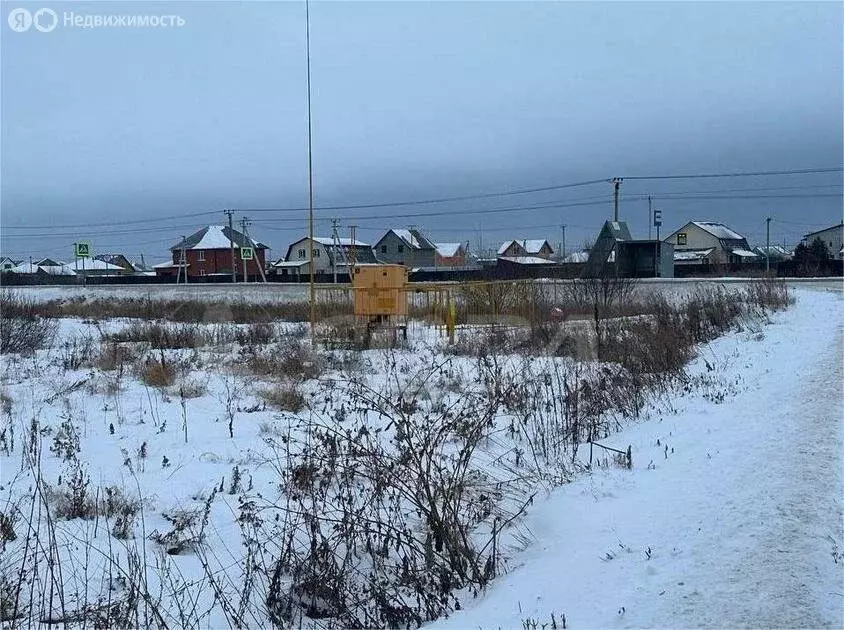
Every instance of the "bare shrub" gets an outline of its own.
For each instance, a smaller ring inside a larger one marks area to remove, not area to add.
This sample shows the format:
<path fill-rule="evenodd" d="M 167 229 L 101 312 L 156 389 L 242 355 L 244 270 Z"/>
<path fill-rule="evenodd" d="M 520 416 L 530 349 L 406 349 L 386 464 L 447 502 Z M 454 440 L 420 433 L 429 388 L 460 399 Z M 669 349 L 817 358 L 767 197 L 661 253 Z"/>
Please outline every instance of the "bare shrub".
<path fill-rule="evenodd" d="M 53 434 L 53 442 L 50 448 L 51 452 L 59 458 L 69 462 L 75 460 L 81 449 L 79 434 L 73 422 L 69 419 L 65 419 L 59 426 L 58 430 Z"/>
<path fill-rule="evenodd" d="M 198 324 L 168 324 L 156 322 L 136 322 L 124 327 L 121 331 L 107 335 L 109 341 L 120 343 L 130 342 L 135 343 L 148 343 L 153 349 L 172 349 L 195 348 L 205 345 L 207 341 L 206 334 Z"/>
<path fill-rule="evenodd" d="M 140 364 L 136 365 L 136 370 L 138 378 L 147 385 L 152 387 L 163 388 L 171 386 L 175 383 L 177 376 L 177 367 L 174 361 L 167 359 L 162 352 L 157 358 L 149 357 L 145 358 Z"/>
<path fill-rule="evenodd" d="M 52 345 L 58 328 L 58 323 L 45 316 L 34 302 L 6 289 L 1 289 L 0 294 L 0 354 L 12 353 L 31 354 L 37 350 Z"/>
<path fill-rule="evenodd" d="M 183 399 L 192 399 L 204 396 L 208 390 L 207 384 L 195 378 L 186 378 L 178 386 L 178 394 Z"/>
<path fill-rule="evenodd" d="M 745 289 L 743 298 L 746 302 L 762 309 L 777 310 L 781 310 L 786 308 L 794 302 L 794 298 L 789 294 L 788 286 L 784 280 L 771 277 L 765 277 L 765 278 L 749 283 Z"/>
<path fill-rule="evenodd" d="M 282 546 L 281 555 L 272 573 L 267 605 L 275 624 L 294 622 L 301 615 L 313 618 L 329 617 L 341 625 L 352 627 L 401 627 L 419 625 L 459 606 L 452 592 L 463 587 L 475 594 L 501 570 L 498 539 L 502 527 L 516 519 L 530 499 L 527 495 L 506 503 L 494 499 L 502 494 L 501 482 L 473 465 L 475 453 L 493 429 L 495 416 L 508 392 L 501 388 L 472 386 L 445 402 L 420 395 L 427 382 L 455 377 L 437 360 L 414 375 L 401 377 L 403 367 L 395 365 L 386 383 L 396 382 L 396 386 L 377 391 L 354 379 L 338 389 L 328 381 L 319 395 L 331 400 L 348 400 L 341 418 L 327 421 L 309 419 L 306 438 L 289 437 L 277 445 L 289 454 L 279 482 L 290 499 L 284 510 L 292 519 L 275 538 Z M 282 581 L 281 576 L 290 576 L 291 582 Z"/>
<path fill-rule="evenodd" d="M 135 519 L 142 508 L 142 502 L 137 498 L 128 496 L 119 486 L 108 486 L 102 491 L 97 514 L 113 519 L 111 532 L 113 537 L 123 540 L 132 538 L 133 532 L 133 526 Z"/>
<path fill-rule="evenodd" d="M 53 513 L 56 518 L 69 520 L 78 519 L 94 519 L 97 515 L 97 506 L 95 498 L 90 491 L 91 480 L 89 476 L 79 461 L 75 461 L 65 483 L 56 488 L 48 487 L 46 491 L 49 500 L 53 505 Z"/>
<path fill-rule="evenodd" d="M 137 360 L 138 352 L 131 345 L 119 343 L 113 340 L 111 341 L 102 343 L 99 352 L 93 359 L 92 364 L 99 369 L 106 372 L 115 371 L 121 374 L 125 371 L 125 368 Z"/>
<path fill-rule="evenodd" d="M 302 340 L 292 339 L 287 339 L 285 344 L 264 350 L 253 347 L 244 348 L 241 353 L 247 368 L 251 373 L 260 376 L 283 379 L 300 382 L 318 377 L 324 369 L 324 361 L 322 357 L 312 350 L 311 346 Z"/>
<path fill-rule="evenodd" d="M 237 342 L 241 345 L 264 345 L 272 342 L 275 336 L 275 330 L 273 324 L 263 323 L 256 323 L 237 328 L 234 334 Z"/>
<path fill-rule="evenodd" d="M 294 413 L 301 411 L 305 406 L 305 398 L 301 392 L 295 384 L 287 383 L 284 383 L 265 388 L 259 390 L 259 395 L 271 406 L 282 411 L 288 411 Z"/>
<path fill-rule="evenodd" d="M 161 515 L 171 524 L 171 529 L 163 533 L 155 530 L 149 535 L 150 539 L 163 546 L 168 555 L 180 555 L 190 552 L 196 552 L 205 540 L 205 530 L 207 526 L 213 499 L 216 494 L 216 490 L 209 495 L 202 507 L 191 509 L 179 509 L 166 512 Z"/>

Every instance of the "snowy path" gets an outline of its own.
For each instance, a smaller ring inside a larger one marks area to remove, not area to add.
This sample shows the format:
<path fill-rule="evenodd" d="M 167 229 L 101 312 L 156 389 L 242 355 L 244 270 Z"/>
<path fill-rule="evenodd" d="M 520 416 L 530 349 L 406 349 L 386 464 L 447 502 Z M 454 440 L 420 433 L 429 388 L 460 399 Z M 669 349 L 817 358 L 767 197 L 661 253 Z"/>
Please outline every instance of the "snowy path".
<path fill-rule="evenodd" d="M 606 442 L 613 446 L 633 445 L 635 470 L 599 472 L 554 492 L 529 518 L 537 543 L 524 554 L 523 565 L 497 581 L 482 600 L 464 602 L 466 609 L 433 627 L 470 628 L 521 628 L 524 618 L 549 623 L 551 613 L 566 615 L 569 628 L 704 627 L 844 627 L 844 561 L 833 562 L 833 539 L 844 552 L 842 517 L 842 354 L 844 350 L 843 302 L 840 293 L 800 290 L 797 305 L 764 328 L 761 342 L 744 333 L 718 340 L 702 353 L 739 391 L 720 404 L 695 396 L 678 399 L 678 413 L 636 425 Z"/>

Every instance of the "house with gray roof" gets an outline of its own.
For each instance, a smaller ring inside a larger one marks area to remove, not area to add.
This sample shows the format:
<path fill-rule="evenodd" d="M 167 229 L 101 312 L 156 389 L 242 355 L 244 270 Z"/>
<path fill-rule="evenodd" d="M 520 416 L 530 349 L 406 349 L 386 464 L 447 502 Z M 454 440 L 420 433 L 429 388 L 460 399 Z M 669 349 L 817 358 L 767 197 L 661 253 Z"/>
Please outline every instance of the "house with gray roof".
<path fill-rule="evenodd" d="M 370 244 L 356 239 L 353 241 L 349 238 L 314 237 L 311 250 L 314 262 L 314 274 L 333 274 L 335 270 L 339 274 L 348 274 L 350 265 L 373 264 L 377 262 Z M 290 244 L 284 257 L 272 265 L 273 272 L 281 276 L 310 276 L 310 257 L 308 250 L 309 237 L 305 236 Z"/>
<path fill-rule="evenodd" d="M 554 254 L 554 250 L 548 241 L 544 239 L 519 239 L 506 241 L 500 245 L 497 254 L 500 257 L 512 258 L 523 257 L 534 257 L 538 258 L 551 259 Z"/>
<path fill-rule="evenodd" d="M 759 255 L 752 250 L 746 238 L 724 224 L 710 221 L 691 221 L 662 240 L 673 245 L 675 261 L 678 265 L 690 264 L 731 265 L 760 261 Z"/>
<path fill-rule="evenodd" d="M 379 262 L 405 265 L 410 268 L 435 267 L 437 259 L 437 245 L 423 234 L 416 228 L 408 229 L 390 229 L 377 241 L 374 247 L 374 253 Z"/>

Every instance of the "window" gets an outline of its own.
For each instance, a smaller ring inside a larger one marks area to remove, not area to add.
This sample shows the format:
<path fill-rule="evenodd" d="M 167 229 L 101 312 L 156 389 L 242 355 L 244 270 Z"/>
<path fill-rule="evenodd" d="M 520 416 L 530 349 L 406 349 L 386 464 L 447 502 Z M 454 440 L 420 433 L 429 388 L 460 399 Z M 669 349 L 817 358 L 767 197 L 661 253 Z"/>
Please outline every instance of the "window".
<path fill-rule="evenodd" d="M 381 253 L 387 254 L 387 247 L 386 245 L 382 245 L 381 248 Z"/>
<path fill-rule="evenodd" d="M 198 259 L 197 257 L 198 262 L 204 262 L 205 260 L 205 251 L 203 250 L 199 250 L 198 253 Z"/>
<path fill-rule="evenodd" d="M 686 245 L 687 243 L 687 234 L 682 232 L 677 234 L 677 244 L 680 245 Z"/>
<path fill-rule="evenodd" d="M 397 251 L 398 253 L 402 253 L 404 252 L 404 248 L 402 244 L 399 244 L 397 247 Z"/>
<path fill-rule="evenodd" d="M 319 258 L 320 256 L 320 250 L 315 248 L 314 247 L 313 252 L 314 257 Z"/>
<path fill-rule="evenodd" d="M 306 251 L 304 248 L 302 248 L 298 250 L 298 258 L 301 259 L 305 259 Z"/>

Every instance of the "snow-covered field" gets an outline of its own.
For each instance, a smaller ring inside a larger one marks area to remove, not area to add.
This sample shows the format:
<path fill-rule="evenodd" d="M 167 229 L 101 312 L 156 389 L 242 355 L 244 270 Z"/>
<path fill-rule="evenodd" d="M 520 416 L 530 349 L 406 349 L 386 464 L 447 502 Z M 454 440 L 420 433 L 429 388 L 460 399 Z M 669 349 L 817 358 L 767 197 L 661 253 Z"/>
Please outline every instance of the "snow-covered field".
<path fill-rule="evenodd" d="M 435 330 L 418 335 L 404 351 L 326 352 L 319 371 L 309 372 L 313 357 L 300 349 L 282 359 L 290 377 L 266 376 L 259 361 L 280 360 L 230 342 L 181 350 L 147 351 L 147 379 L 159 363 L 175 366 L 167 384 L 143 383 L 131 358 L 110 357 L 100 335 L 124 329 L 128 321 L 87 322 L 61 319 L 57 345 L 32 357 L 2 356 L 3 432 L 0 436 L 0 512 L 13 520 L 14 539 L 0 536 L 0 586 L 14 596 L 18 612 L 31 602 L 30 619 L 61 618 L 85 604 L 123 601 L 137 578 L 166 619 L 145 620 L 151 625 L 222 627 L 237 618 L 254 627 L 270 623 L 264 608 L 278 557 L 314 558 L 303 532 L 315 524 L 292 515 L 318 508 L 349 530 L 378 511 L 385 489 L 349 479 L 375 469 L 375 455 L 395 458 L 383 472 L 397 494 L 382 518 L 405 527 L 384 537 L 384 550 L 355 551 L 348 557 L 370 558 L 368 571 L 419 576 L 401 555 L 423 525 L 407 506 L 416 492 L 393 470 L 412 471 L 400 449 L 404 439 L 439 440 L 424 430 L 447 425 L 460 436 L 472 431 L 471 421 L 490 403 L 492 432 L 467 456 L 472 475 L 458 479 L 460 448 L 452 437 L 436 443 L 428 464 L 455 488 L 470 487 L 458 508 L 473 515 L 475 543 L 493 542 L 492 571 L 497 575 L 485 591 L 456 593 L 461 609 L 433 627 L 516 628 L 566 619 L 568 627 L 841 626 L 844 601 L 844 533 L 842 529 L 842 295 L 837 291 L 800 288 L 795 306 L 705 345 L 687 370 L 692 378 L 642 400 L 632 418 L 616 410 L 599 426 L 612 427 L 602 444 L 632 451 L 633 470 L 618 466 L 603 452 L 605 464 L 586 468 L 590 448 L 584 443 L 574 453 L 544 442 L 565 428 L 558 386 L 589 375 L 602 376 L 605 366 L 561 360 L 510 358 L 500 364 L 447 354 Z M 119 494 L 138 504 L 130 511 L 94 509 L 91 518 L 61 519 L 44 511 L 64 509 L 82 486 L 87 500 L 102 503 Z M 331 470 L 322 484 L 301 479 L 304 468 L 292 464 L 339 449 L 353 470 Z M 489 399 L 514 377 L 522 401 L 494 407 Z M 366 457 L 338 446 L 342 439 L 372 448 Z M 304 328 L 279 324 L 276 333 L 304 338 Z M 339 488 L 359 492 L 370 502 L 346 501 Z M 326 544 L 336 530 L 321 521 L 319 535 Z M 516 410 L 526 399 L 538 404 L 520 416 Z M 526 514 L 499 528 L 524 506 Z M 0 610 L 10 615 L 8 594 Z M 360 598 L 379 596 L 363 589 Z"/>
<path fill-rule="evenodd" d="M 691 369 L 706 370 L 705 361 L 725 369 L 724 379 L 736 379 L 740 392 L 720 403 L 693 395 L 676 401 L 676 411 L 630 427 L 605 442 L 621 447 L 631 444 L 637 461 L 633 471 L 613 470 L 587 474 L 550 494 L 527 518 L 537 542 L 521 556 L 521 566 L 496 582 L 483 597 L 432 628 L 521 628 L 527 619 L 550 624 L 552 612 L 558 622 L 564 614 L 569 628 L 642 628 L 748 627 L 763 628 L 844 627 L 844 543 L 842 465 L 844 303 L 840 292 L 797 291 L 797 305 L 773 318 L 756 339 L 737 333 L 712 342 Z"/>
<path fill-rule="evenodd" d="M 287 284 L 270 282 L 266 284 L 186 284 L 88 285 L 51 285 L 14 287 L 15 291 L 30 299 L 42 302 L 53 300 L 88 299 L 124 299 L 131 298 L 203 300 L 208 301 L 244 301 L 257 304 L 307 301 L 309 289 L 307 283 Z M 694 286 L 718 286 L 728 284 L 740 285 L 755 281 L 745 278 L 687 278 L 683 279 L 643 279 L 639 281 L 641 287 L 664 292 L 685 292 Z M 827 278 L 808 278 L 804 279 L 788 279 L 788 283 L 794 288 L 811 286 L 826 289 L 840 289 L 842 285 L 841 279 Z"/>

